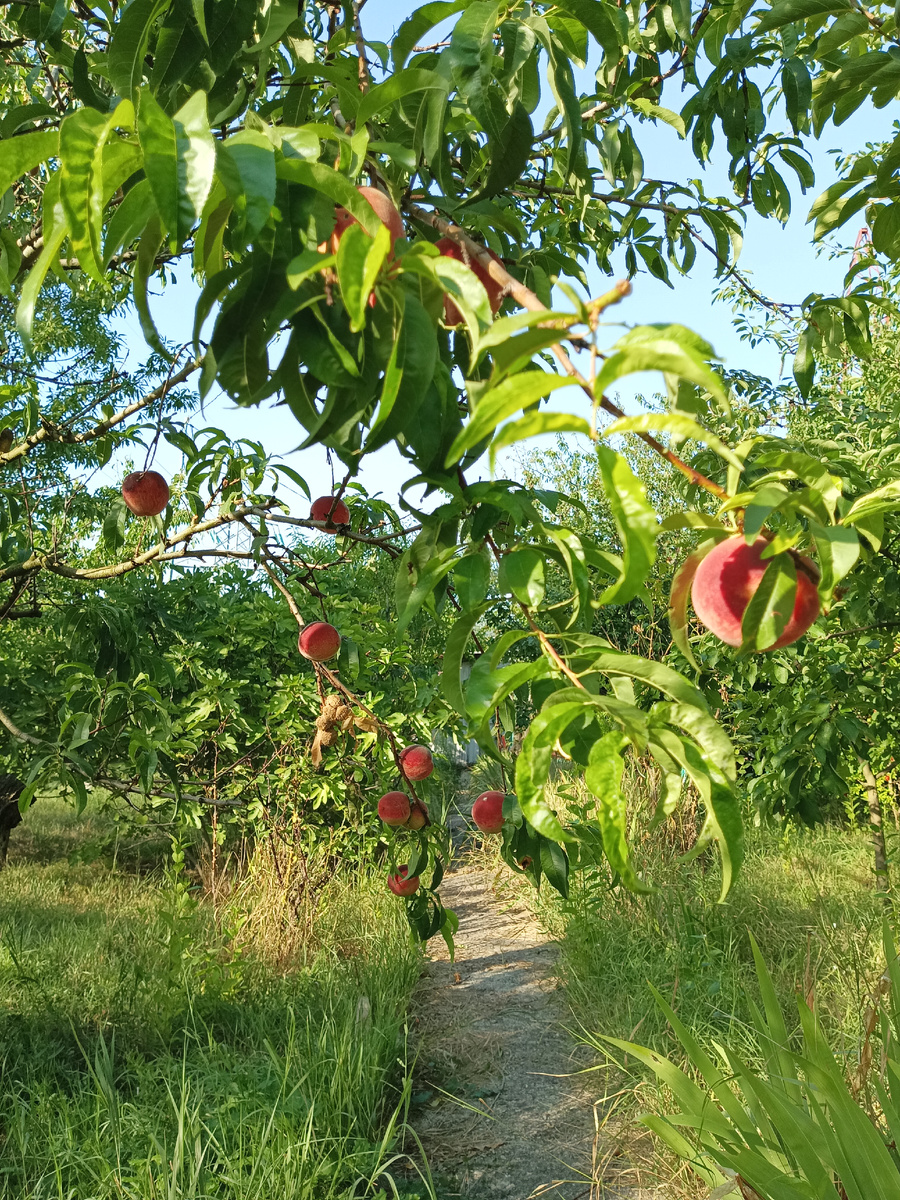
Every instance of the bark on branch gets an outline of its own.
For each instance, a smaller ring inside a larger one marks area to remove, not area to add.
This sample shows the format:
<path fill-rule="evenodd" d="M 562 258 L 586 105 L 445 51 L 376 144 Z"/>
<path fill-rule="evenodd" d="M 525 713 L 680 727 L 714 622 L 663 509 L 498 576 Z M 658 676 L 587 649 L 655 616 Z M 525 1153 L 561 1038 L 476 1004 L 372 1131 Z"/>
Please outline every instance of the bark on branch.
<path fill-rule="evenodd" d="M 412 201 L 408 199 L 403 206 L 406 212 L 415 219 L 431 226 L 444 235 L 450 237 L 464 247 L 470 257 L 477 260 L 484 271 L 524 308 L 534 312 L 547 311 L 546 307 L 532 291 L 514 277 L 499 263 L 492 258 L 485 248 L 475 241 L 458 225 L 441 217 L 435 212 L 428 212 Z M 728 499 L 726 490 L 690 466 L 648 433 L 638 433 L 637 436 L 690 480 L 692 484 L 703 488 L 721 499 Z M 595 397 L 591 384 L 578 370 L 560 343 L 550 347 L 563 369 L 594 403 Z M 616 419 L 626 417 L 625 412 L 603 394 L 595 400 L 598 406 Z M 632 288 L 628 282 L 617 284 L 620 299 L 628 294 Z M 605 300 L 611 304 L 617 298 L 611 294 Z"/>
<path fill-rule="evenodd" d="M 132 416 L 165 397 L 170 390 L 185 381 L 200 365 L 200 361 L 192 361 L 154 390 L 88 430 L 77 434 L 64 428 L 46 425 L 4 453 L 0 453 L 0 468 L 26 455 L 42 443 L 51 441 L 74 445 L 81 445 L 100 437 Z"/>

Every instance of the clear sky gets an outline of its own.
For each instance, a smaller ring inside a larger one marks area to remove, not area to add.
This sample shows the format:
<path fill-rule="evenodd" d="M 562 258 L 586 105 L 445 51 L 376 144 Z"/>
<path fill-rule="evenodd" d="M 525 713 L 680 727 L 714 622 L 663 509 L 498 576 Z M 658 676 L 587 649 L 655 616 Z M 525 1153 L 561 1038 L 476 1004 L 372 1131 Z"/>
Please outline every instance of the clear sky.
<path fill-rule="evenodd" d="M 811 193 L 803 197 L 791 172 L 784 172 L 793 192 L 792 216 L 785 227 L 749 212 L 740 267 L 762 293 L 781 302 L 798 303 L 810 292 L 839 293 L 846 264 L 812 248 L 806 218 L 811 201 L 837 177 L 830 150 L 853 148 L 887 136 L 891 123 L 886 110 L 879 111 L 860 111 L 838 129 L 828 126 L 821 141 L 811 146 L 817 181 Z M 777 378 L 783 366 L 773 347 L 752 348 L 737 336 L 729 306 L 714 302 L 714 261 L 701 247 L 690 277 L 673 276 L 673 289 L 645 273 L 635 277 L 633 294 L 610 315 L 626 323 L 679 322 L 690 326 L 707 338 L 728 367 L 748 369 Z M 238 409 L 220 393 L 212 393 L 204 410 L 208 423 L 225 429 L 232 436 L 259 439 L 269 451 L 279 453 L 307 480 L 314 496 L 331 490 L 331 474 L 323 448 L 294 451 L 305 435 L 284 406 Z M 700 169 L 689 148 L 670 127 L 645 124 L 637 126 L 634 132 L 643 154 L 648 178 L 702 178 L 707 194 L 728 194 L 730 189 L 722 169 Z M 153 296 L 152 309 L 161 334 L 174 345 L 189 339 L 197 290 L 186 264 L 180 264 L 177 285 Z M 413 469 L 391 446 L 365 459 L 359 478 L 370 492 L 380 492 L 392 502 L 403 480 L 410 477 Z M 386 40 L 412 5 L 391 0 L 368 0 L 364 12 L 367 36 Z M 622 381 L 618 398 L 625 408 L 632 408 L 634 396 L 662 390 L 661 376 L 641 375 Z M 134 363 L 144 355 L 143 337 L 133 311 L 119 318 Z M 587 401 L 579 391 L 566 389 L 553 395 L 551 407 L 581 412 Z M 170 475 L 180 467 L 180 458 L 168 447 L 160 449 L 155 465 Z M 588 271 L 592 295 L 599 295 L 611 281 L 594 268 Z M 102 482 L 116 484 L 121 473 L 121 461 L 113 460 L 103 473 Z M 487 458 L 467 474 L 472 479 L 488 473 Z M 855 225 L 844 232 L 851 244 L 858 229 Z M 667 96 L 667 103 L 675 105 L 675 96 Z M 620 263 L 617 277 L 626 273 Z"/>

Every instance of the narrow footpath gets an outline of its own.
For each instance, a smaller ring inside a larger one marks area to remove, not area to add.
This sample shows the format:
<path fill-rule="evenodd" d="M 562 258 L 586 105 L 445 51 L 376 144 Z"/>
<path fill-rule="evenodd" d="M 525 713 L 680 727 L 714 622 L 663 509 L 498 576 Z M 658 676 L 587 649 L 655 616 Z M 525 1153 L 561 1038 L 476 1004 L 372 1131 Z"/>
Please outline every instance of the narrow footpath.
<path fill-rule="evenodd" d="M 446 906 L 456 911 L 460 921 L 454 964 L 439 938 L 431 942 L 429 962 L 415 1002 L 421 1059 L 417 1071 L 417 1093 L 425 1099 L 411 1117 L 436 1178 L 444 1182 L 442 1196 L 479 1200 L 649 1200 L 661 1193 L 639 1188 L 635 1172 L 617 1156 L 616 1138 L 604 1127 L 602 1072 L 578 1073 L 591 1064 L 587 1050 L 576 1045 L 564 1028 L 570 1018 L 558 988 L 555 972 L 556 949 L 523 904 L 504 904 L 495 894 L 489 872 L 464 867 L 447 875 L 440 893 Z"/>

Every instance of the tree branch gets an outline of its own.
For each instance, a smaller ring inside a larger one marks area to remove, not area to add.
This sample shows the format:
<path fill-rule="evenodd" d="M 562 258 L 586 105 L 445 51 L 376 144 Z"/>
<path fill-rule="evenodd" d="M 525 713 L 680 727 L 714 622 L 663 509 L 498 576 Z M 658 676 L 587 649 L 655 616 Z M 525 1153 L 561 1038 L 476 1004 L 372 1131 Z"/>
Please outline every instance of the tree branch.
<path fill-rule="evenodd" d="M 436 212 L 428 212 L 408 199 L 403 207 L 413 218 L 431 226 L 464 247 L 471 258 L 477 259 L 483 270 L 523 307 L 531 311 L 547 311 L 537 296 L 523 284 L 517 280 L 479 244 L 472 240 L 461 227 L 440 217 Z M 727 499 L 728 495 L 724 488 L 691 467 L 647 432 L 636 435 L 690 480 L 693 485 L 701 487 L 722 499 Z M 617 419 L 625 417 L 626 413 L 604 395 L 596 400 L 591 384 L 583 377 L 559 343 L 550 348 L 563 369 L 582 389 L 592 402 Z M 595 307 L 606 306 L 627 296 L 631 290 L 631 284 L 623 280 L 609 293 L 595 303 Z"/>
<path fill-rule="evenodd" d="M 124 794 L 141 794 L 159 798 L 190 801 L 220 807 L 242 807 L 241 802 L 213 800 L 201 795 L 179 795 L 175 792 L 165 791 L 143 792 L 139 787 L 104 777 L 95 778 L 72 763 L 72 769 L 93 786 L 97 786 Z M 18 740 L 31 745 L 42 746 L 59 751 L 63 749 L 57 744 L 27 733 L 18 728 L 8 715 L 0 708 L 0 723 Z"/>
<path fill-rule="evenodd" d="M 195 523 L 142 554 L 109 566 L 85 569 L 74 568 L 60 562 L 51 555 L 35 555 L 20 564 L 14 564 L 0 570 L 0 580 L 35 574 L 43 569 L 66 578 L 85 580 L 98 580 L 116 578 L 148 563 L 161 560 L 165 561 L 195 553 L 185 551 L 184 555 L 167 555 L 166 551 L 182 545 L 197 535 L 233 522 L 238 522 L 248 514 L 268 512 L 269 508 L 279 502 L 274 497 L 264 504 L 237 508 L 233 511 L 202 522 Z M 200 556 L 216 552 L 211 550 L 202 550 L 197 552 Z"/>
<path fill-rule="evenodd" d="M 5 453 L 0 453 L 0 468 L 28 454 L 36 446 L 44 442 L 51 441 L 75 445 L 80 445 L 96 439 L 129 418 L 165 396 L 174 387 L 185 381 L 200 365 L 200 361 L 192 361 L 152 392 L 86 431 L 78 434 L 46 424 Z"/>

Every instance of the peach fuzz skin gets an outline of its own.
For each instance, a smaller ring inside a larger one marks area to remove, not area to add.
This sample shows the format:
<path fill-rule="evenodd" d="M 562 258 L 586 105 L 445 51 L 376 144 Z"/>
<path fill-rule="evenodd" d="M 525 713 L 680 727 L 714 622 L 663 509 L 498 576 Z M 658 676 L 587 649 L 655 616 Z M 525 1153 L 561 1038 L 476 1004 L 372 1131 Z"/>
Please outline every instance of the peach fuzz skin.
<path fill-rule="evenodd" d="M 404 792 L 395 791 L 383 794 L 378 803 L 378 815 L 387 825 L 395 827 L 403 826 L 410 819 L 411 809 L 409 797 Z"/>
<path fill-rule="evenodd" d="M 770 560 L 760 557 L 769 541 L 761 536 L 749 546 L 741 534 L 721 541 L 700 563 L 692 583 L 691 596 L 694 609 L 700 622 L 726 644 L 737 647 L 742 644 L 741 624 L 744 613 L 757 590 Z M 807 557 L 795 553 L 794 558 L 797 569 L 797 587 L 793 611 L 780 637 L 767 650 L 785 647 L 801 638 L 819 615 L 820 603 L 817 589 L 819 573 L 814 563 Z"/>
<path fill-rule="evenodd" d="M 334 657 L 339 651 L 341 639 L 337 629 L 325 622 L 314 622 L 304 627 L 299 634 L 298 643 L 298 648 L 301 655 L 314 662 L 324 662 Z"/>
<path fill-rule="evenodd" d="M 480 795 L 473 804 L 472 813 L 472 819 L 481 832 L 490 834 L 501 832 L 504 823 L 502 809 L 505 796 L 501 791 L 488 791 Z"/>
<path fill-rule="evenodd" d="M 140 517 L 155 516 L 161 514 L 165 509 L 170 499 L 170 489 L 164 477 L 156 471 L 142 471 L 129 474 L 123 482 L 121 490 L 124 502 L 133 515 Z"/>
<path fill-rule="evenodd" d="M 408 877 L 408 865 L 400 865 L 396 874 L 388 876 L 388 887 L 395 895 L 403 897 L 413 895 L 418 889 L 420 882 L 419 876 Z"/>
<path fill-rule="evenodd" d="M 426 779 L 433 773 L 434 765 L 432 756 L 427 747 L 419 745 L 407 747 L 400 753 L 399 760 L 401 769 L 406 778 L 414 782 Z"/>

